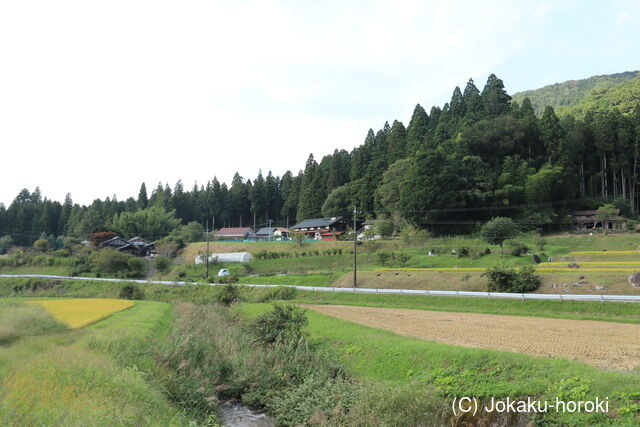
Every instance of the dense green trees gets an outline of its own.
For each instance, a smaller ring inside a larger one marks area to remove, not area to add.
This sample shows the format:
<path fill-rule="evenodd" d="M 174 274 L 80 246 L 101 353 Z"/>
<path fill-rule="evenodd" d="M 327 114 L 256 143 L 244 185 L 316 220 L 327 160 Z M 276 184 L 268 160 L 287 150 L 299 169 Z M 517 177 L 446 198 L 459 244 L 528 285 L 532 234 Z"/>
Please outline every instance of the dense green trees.
<path fill-rule="evenodd" d="M 317 162 L 312 154 L 303 169 L 296 173 L 288 171 L 280 177 L 260 172 L 251 181 L 236 173 L 228 187 L 214 178 L 203 185 L 194 185 L 189 191 L 180 180 L 173 187 L 160 183 L 149 194 L 145 183 L 141 184 L 137 197 L 122 201 L 115 198 L 98 199 L 86 206 L 79 206 L 68 194 L 62 204 L 43 197 L 37 187 L 33 192 L 23 189 L 8 207 L 0 205 L 0 236 L 11 235 L 15 245 L 30 245 L 43 234 L 47 236 L 70 235 L 83 238 L 93 232 L 114 231 L 127 235 L 139 234 L 153 239 L 164 237 L 179 224 L 211 224 L 215 227 L 265 225 L 286 226 L 298 220 L 321 216 L 350 215 L 354 205 L 367 217 L 391 219 L 396 230 L 407 221 L 416 227 L 447 234 L 477 230 L 479 225 L 496 216 L 509 217 L 523 228 L 559 228 L 568 226 L 567 215 L 571 209 L 593 208 L 611 202 L 624 213 L 635 216 L 639 205 L 637 190 L 639 176 L 640 104 L 637 97 L 632 102 L 625 98 L 624 111 L 600 106 L 594 111 L 583 111 L 579 117 L 557 114 L 551 106 L 541 109 L 538 117 L 531 100 L 520 97 L 513 103 L 500 79 L 492 74 L 480 92 L 471 78 L 462 90 L 456 86 L 448 103 L 428 110 L 417 104 L 407 126 L 397 120 L 384 124 L 380 130 L 368 129 L 362 144 L 349 152 L 337 149 Z M 555 99 L 555 105 L 566 105 Z"/>
<path fill-rule="evenodd" d="M 165 236 L 180 224 L 180 220 L 175 217 L 175 211 L 167 211 L 157 205 L 152 207 L 134 212 L 126 212 L 116 213 L 113 218 L 111 228 L 122 235 L 126 238 L 130 238 L 135 236 L 139 236 L 149 240 L 154 240 Z"/>

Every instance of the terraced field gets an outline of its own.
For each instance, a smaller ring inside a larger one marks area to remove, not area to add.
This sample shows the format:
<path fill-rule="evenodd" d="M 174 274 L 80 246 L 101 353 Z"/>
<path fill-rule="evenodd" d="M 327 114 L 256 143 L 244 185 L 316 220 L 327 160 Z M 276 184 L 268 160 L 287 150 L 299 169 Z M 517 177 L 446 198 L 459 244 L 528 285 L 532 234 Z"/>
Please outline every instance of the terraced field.
<path fill-rule="evenodd" d="M 327 315 L 360 324 L 387 330 L 401 335 L 460 346 L 510 351 L 545 357 L 558 357 L 581 361 L 604 369 L 631 370 L 640 369 L 640 325 L 593 321 L 466 313 L 457 313 L 420 310 L 328 305 L 306 305 L 306 307 Z"/>

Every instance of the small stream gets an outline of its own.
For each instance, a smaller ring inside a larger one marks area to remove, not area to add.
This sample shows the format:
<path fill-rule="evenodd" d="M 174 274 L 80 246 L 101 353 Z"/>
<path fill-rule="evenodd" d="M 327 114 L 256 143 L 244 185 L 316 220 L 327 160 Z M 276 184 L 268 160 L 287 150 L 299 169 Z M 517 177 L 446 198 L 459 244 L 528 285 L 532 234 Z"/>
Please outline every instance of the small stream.
<path fill-rule="evenodd" d="M 237 403 L 224 403 L 220 408 L 220 413 L 222 417 L 223 425 L 229 427 L 272 427 L 276 424 L 267 415 L 253 410 L 244 405 Z"/>

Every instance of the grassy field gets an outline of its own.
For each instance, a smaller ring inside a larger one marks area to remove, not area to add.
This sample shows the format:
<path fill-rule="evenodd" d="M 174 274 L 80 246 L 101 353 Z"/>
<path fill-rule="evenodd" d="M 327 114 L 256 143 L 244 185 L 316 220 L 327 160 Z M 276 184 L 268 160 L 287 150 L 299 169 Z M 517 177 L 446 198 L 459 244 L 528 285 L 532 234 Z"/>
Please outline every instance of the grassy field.
<path fill-rule="evenodd" d="M 263 276 L 247 276 L 239 277 L 239 283 L 244 284 L 258 284 L 281 285 L 299 285 L 304 284 L 305 286 L 326 287 L 331 286 L 334 281 L 334 276 L 330 274 L 309 274 L 307 275 L 285 275 Z"/>
<path fill-rule="evenodd" d="M 577 398 L 588 399 L 609 397 L 619 414 L 623 408 L 634 408 L 634 401 L 640 397 L 640 375 L 604 371 L 579 363 L 561 359 L 532 357 L 514 353 L 459 347 L 404 337 L 385 331 L 351 323 L 310 311 L 308 311 L 310 337 L 333 350 L 341 362 L 357 375 L 363 378 L 392 384 L 425 383 L 436 387 L 443 398 L 458 396 L 473 396 L 481 398 L 498 397 L 510 397 L 515 398 L 529 396 L 551 399 L 560 394 L 566 398 Z M 566 414 L 557 421 L 583 425 L 596 421 L 605 421 L 602 417 L 579 414 Z M 251 317 L 268 309 L 268 304 L 245 304 L 240 308 L 244 315 Z M 630 425 L 639 420 L 632 410 L 623 421 Z"/>
<path fill-rule="evenodd" d="M 87 329 L 69 330 L 47 330 L 37 335 L 23 336 L 7 345 L 0 345 L 0 422 L 4 425 L 187 425 L 191 422 L 184 413 L 170 404 L 161 389 L 149 383 L 145 374 L 140 370 L 141 350 L 147 348 L 152 341 L 139 338 L 151 337 L 171 319 L 171 307 L 166 304 L 146 301 L 136 303 L 133 307 Z M 12 312 L 25 306 L 46 313 L 42 307 L 28 306 L 14 300 L 0 304 L 0 315 L 12 316 Z M 126 354 L 118 343 L 137 340 L 137 352 Z M 110 353 L 109 348 L 121 350 L 118 362 Z M 128 358 L 129 364 L 121 363 Z"/>
<path fill-rule="evenodd" d="M 15 275 L 24 274 L 33 274 L 56 275 L 64 275 L 68 274 L 68 268 L 63 266 L 43 266 L 23 265 L 25 266 L 13 267 L 8 266 L 0 268 L 0 274 L 11 274 Z"/>

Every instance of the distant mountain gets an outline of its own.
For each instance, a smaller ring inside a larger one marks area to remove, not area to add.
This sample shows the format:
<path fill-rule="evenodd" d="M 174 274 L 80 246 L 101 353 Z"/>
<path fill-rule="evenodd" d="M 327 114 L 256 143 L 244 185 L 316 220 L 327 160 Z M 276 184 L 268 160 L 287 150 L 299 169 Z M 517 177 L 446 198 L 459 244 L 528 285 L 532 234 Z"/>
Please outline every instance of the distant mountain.
<path fill-rule="evenodd" d="M 541 115 L 547 105 L 553 106 L 558 114 L 569 114 L 582 115 L 590 109 L 601 110 L 616 106 L 623 110 L 633 109 L 640 98 L 640 71 L 631 71 L 616 74 L 596 76 L 580 80 L 571 80 L 546 86 L 538 89 L 515 93 L 512 99 L 520 104 L 526 96 L 530 99 L 537 114 Z"/>

